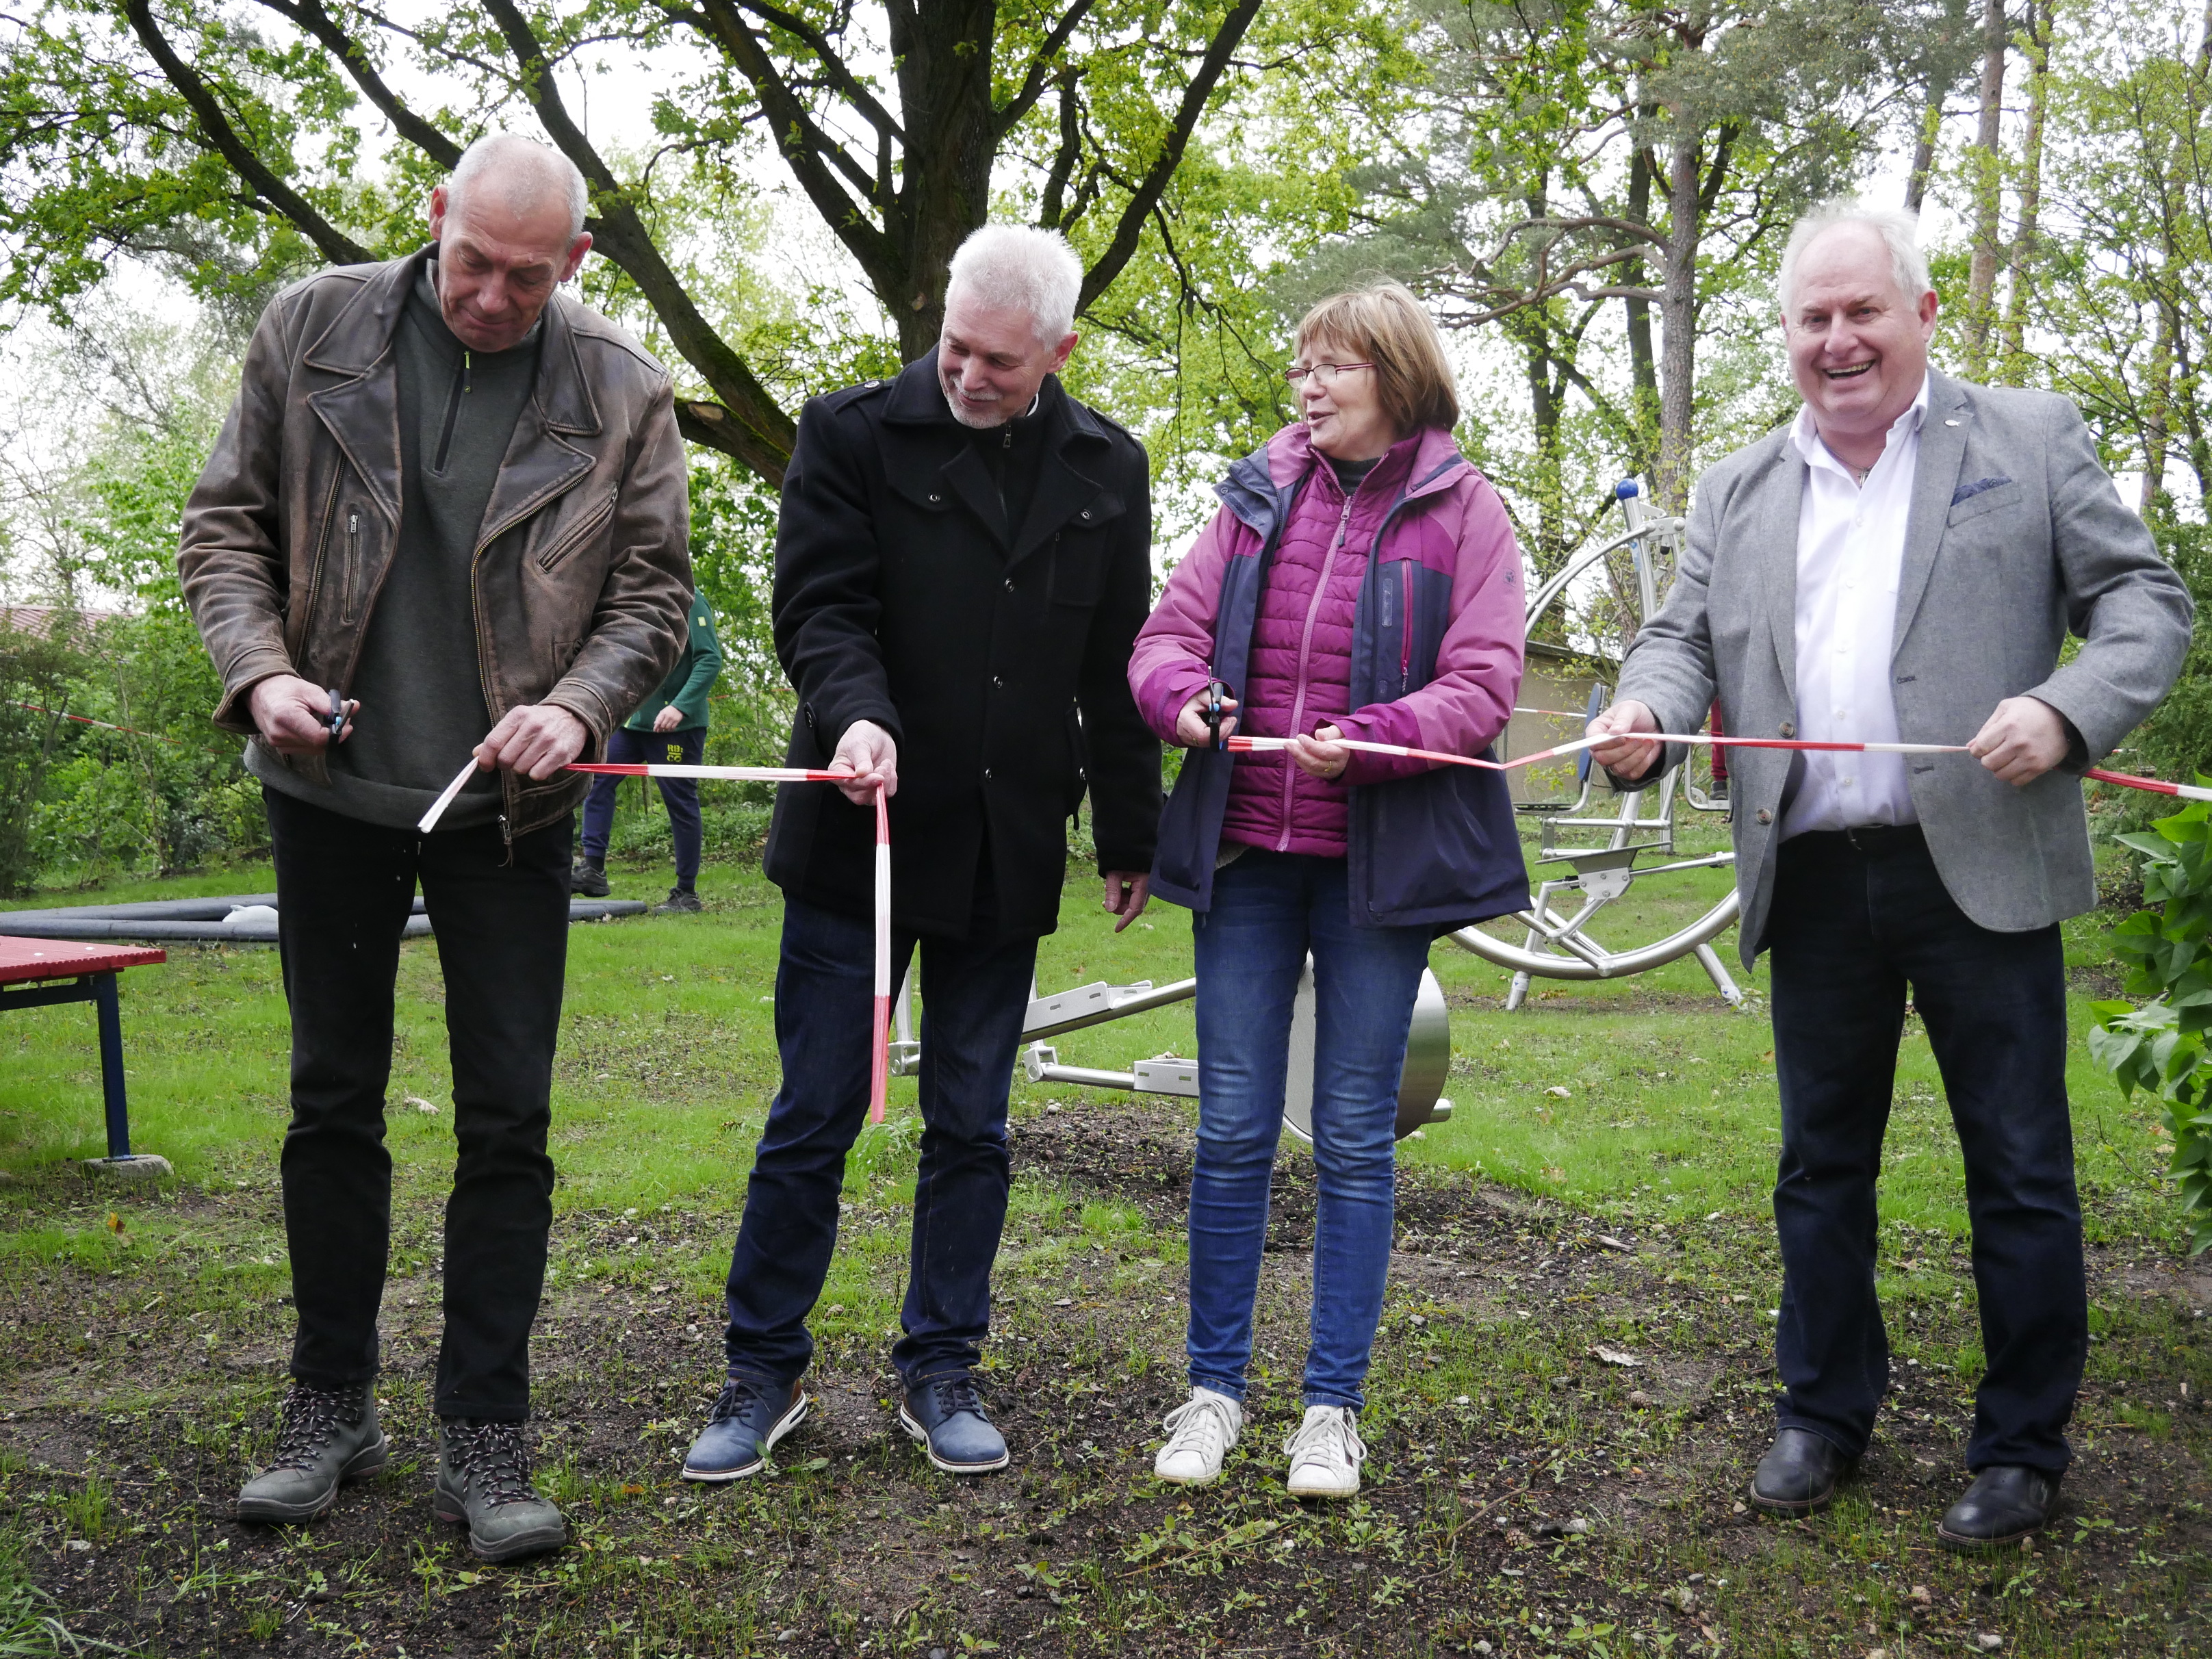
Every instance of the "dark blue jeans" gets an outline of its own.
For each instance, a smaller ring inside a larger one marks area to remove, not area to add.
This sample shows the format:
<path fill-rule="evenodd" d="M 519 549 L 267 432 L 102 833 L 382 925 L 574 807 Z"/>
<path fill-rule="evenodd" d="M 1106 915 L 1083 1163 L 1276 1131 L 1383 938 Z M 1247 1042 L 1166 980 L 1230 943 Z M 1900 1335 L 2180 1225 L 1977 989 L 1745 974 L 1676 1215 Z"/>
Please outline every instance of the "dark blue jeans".
<path fill-rule="evenodd" d="M 2064 1435 L 2086 1359 L 2087 1306 L 2064 1068 L 2067 1024 L 2059 929 L 2002 934 L 1978 927 L 1951 900 L 1916 829 L 1879 835 L 1807 834 L 1781 845 L 1768 943 L 1784 1139 L 1774 1202 L 1784 1279 L 1777 1343 L 1781 1425 L 1815 1431 L 1854 1456 L 1864 1452 L 1889 1376 L 1888 1350 L 1875 1289 L 1876 1191 L 1908 988 L 1931 1042 L 1962 1148 L 1985 1363 L 1966 1459 L 1970 1470 L 2004 1463 L 2063 1472 L 2071 1455 Z"/>
<path fill-rule="evenodd" d="M 1291 1017 L 1298 981 L 1309 952 L 1315 964 L 1316 1022 L 1312 1115 L 1318 1190 L 1310 1346 L 1303 1381 L 1304 1403 L 1358 1408 L 1384 1292 L 1393 1232 L 1396 1103 L 1413 1008 L 1431 939 L 1427 927 L 1357 928 L 1350 923 L 1346 860 L 1250 849 L 1215 875 L 1211 909 L 1194 917 L 1201 1107 L 1189 1213 L 1191 1309 L 1187 1344 L 1190 1382 L 1242 1400 L 1252 1340 L 1253 1312 L 1267 1222 L 1272 1172 L 1282 1126 Z"/>
<path fill-rule="evenodd" d="M 836 1241 L 845 1159 L 866 1117 L 873 981 L 872 921 L 786 897 L 775 1016 L 783 1079 L 757 1147 L 726 1285 L 728 1370 L 786 1386 L 808 1368 L 813 1345 L 804 1322 L 819 1297 Z M 1036 957 L 1035 937 L 961 940 L 894 933 L 891 977 L 895 986 L 919 944 L 922 1005 L 919 1102 L 923 1124 L 901 1341 L 893 1349 L 894 1364 L 908 1382 L 974 1368 L 990 1322 L 989 1273 L 999 1246 L 1009 1190 L 1007 1099 Z"/>
<path fill-rule="evenodd" d="M 702 830 L 697 782 L 692 779 L 654 779 L 670 817 L 678 885 L 685 891 L 694 888 L 702 859 Z M 627 764 L 672 763 L 696 765 L 702 763 L 707 727 L 680 728 L 664 733 L 635 732 L 619 726 L 610 734 L 606 758 L 611 763 Z M 595 778 L 584 805 L 581 850 L 585 858 L 603 863 L 611 831 L 617 790 L 623 780 L 611 775 Z"/>

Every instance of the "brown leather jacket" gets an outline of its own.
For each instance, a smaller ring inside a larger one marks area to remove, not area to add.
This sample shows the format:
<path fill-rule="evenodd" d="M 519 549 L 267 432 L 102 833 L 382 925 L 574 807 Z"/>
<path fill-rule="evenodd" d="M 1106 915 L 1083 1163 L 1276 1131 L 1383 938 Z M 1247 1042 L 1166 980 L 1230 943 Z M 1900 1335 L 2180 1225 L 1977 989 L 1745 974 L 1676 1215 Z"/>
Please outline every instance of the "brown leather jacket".
<path fill-rule="evenodd" d="M 260 679 L 290 672 L 324 686 L 347 687 L 395 547 L 403 485 L 394 334 L 406 295 L 432 247 L 395 262 L 327 270 L 283 291 L 262 316 L 246 355 L 240 394 L 183 515 L 179 568 L 185 597 L 225 686 L 214 720 L 229 730 L 252 732 L 248 693 Z M 691 592 L 687 468 L 666 371 L 623 331 L 561 291 L 546 307 L 537 379 L 495 483 L 475 557 L 473 584 L 480 675 L 493 720 L 515 706 L 550 702 L 574 714 L 591 732 L 585 758 L 602 756 L 608 733 L 659 684 L 684 650 Z M 589 777 L 562 773 L 540 784 L 503 772 L 504 812 L 510 837 L 556 821 L 583 796 Z M 264 744 L 263 753 L 319 784 L 328 778 L 322 756 L 283 756 Z"/>

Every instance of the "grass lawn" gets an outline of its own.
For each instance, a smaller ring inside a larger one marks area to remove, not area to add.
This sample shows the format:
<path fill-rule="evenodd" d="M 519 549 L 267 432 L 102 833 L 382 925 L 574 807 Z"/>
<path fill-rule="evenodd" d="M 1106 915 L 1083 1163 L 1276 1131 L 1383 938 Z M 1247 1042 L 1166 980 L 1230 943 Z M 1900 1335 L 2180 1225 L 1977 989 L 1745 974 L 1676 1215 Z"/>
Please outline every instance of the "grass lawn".
<path fill-rule="evenodd" d="M 1159 1417 L 1179 1400 L 1191 1103 L 1016 1082 L 1013 1192 L 985 1383 L 1016 1454 L 1006 1474 L 963 1482 L 932 1473 L 887 1408 L 918 1124 L 907 1081 L 851 1163 L 839 1255 L 817 1319 L 817 1412 L 766 1478 L 708 1492 L 674 1478 L 720 1376 L 718 1293 L 753 1142 L 777 1079 L 770 1017 L 779 897 L 750 867 L 709 865 L 707 915 L 575 927 L 555 1096 L 554 1266 L 533 1353 L 543 1482 L 568 1513 L 574 1545 L 516 1569 L 486 1569 L 431 1515 L 428 1389 L 438 1332 L 441 1206 L 453 1153 L 436 943 L 405 945 L 388 1132 L 398 1170 L 381 1392 L 394 1462 L 312 1528 L 244 1529 L 228 1517 L 236 1485 L 266 1454 L 292 1324 L 276 1161 L 286 1115 L 287 1020 L 273 950 L 185 946 L 123 981 L 135 1142 L 173 1160 L 178 1178 L 157 1190 L 88 1183 L 73 1161 L 102 1151 L 93 1018 L 83 1006 L 13 1013 L 0 1030 L 0 1653 L 71 1650 L 52 1625 L 141 1654 L 669 1655 L 1848 1655 L 2207 1653 L 2207 1274 L 2183 1258 L 2151 1113 L 2123 1106 L 2078 1041 L 2088 996 L 2111 988 L 2099 917 L 2071 929 L 2075 1109 L 2096 1333 L 2062 1519 L 2033 1550 L 1964 1560 L 1936 1548 L 1934 1522 L 1958 1490 L 1978 1354 L 1959 1158 L 1925 1040 L 1908 1031 L 1882 1187 L 1883 1273 L 1899 1385 L 1860 1477 L 1827 1515 L 1784 1525 L 1746 1513 L 1738 1492 L 1771 1427 L 1771 1317 L 1779 1279 L 1766 1207 L 1778 1121 L 1761 972 L 1730 1011 L 1692 961 L 1609 984 L 1541 982 L 1528 1008 L 1504 1012 L 1504 973 L 1444 942 L 1431 957 L 1453 1009 L 1452 1119 L 1402 1144 L 1399 1243 L 1366 1414 L 1367 1490 L 1338 1509 L 1289 1500 L 1279 1446 L 1296 1419 L 1314 1205 L 1311 1159 L 1286 1138 L 1261 1291 L 1254 1421 L 1219 1485 L 1188 1492 L 1150 1480 Z M 1119 939 L 1078 880 L 1039 965 L 1042 988 L 1188 975 L 1188 915 L 1164 906 Z M 1062 1062 L 1105 1067 L 1193 1047 L 1188 1004 L 1057 1040 Z M 1702 909 L 1722 875 L 1623 902 L 1632 938 Z M 265 866 L 110 890 L 76 902 L 271 888 Z M 615 871 L 617 896 L 659 896 L 665 871 Z"/>

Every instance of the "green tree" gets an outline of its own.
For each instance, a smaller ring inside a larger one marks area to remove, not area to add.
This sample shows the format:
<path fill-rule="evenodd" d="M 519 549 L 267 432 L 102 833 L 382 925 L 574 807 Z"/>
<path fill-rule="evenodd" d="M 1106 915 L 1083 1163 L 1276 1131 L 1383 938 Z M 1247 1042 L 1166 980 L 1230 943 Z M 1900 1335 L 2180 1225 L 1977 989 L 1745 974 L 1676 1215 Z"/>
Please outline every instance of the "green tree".
<path fill-rule="evenodd" d="M 1082 303 L 1091 312 L 1140 252 L 1161 259 L 1179 170 L 1203 147 L 1202 124 L 1279 67 L 1297 60 L 1324 73 L 1378 33 L 1353 0 L 1279 2 L 1263 20 L 1261 0 L 884 0 L 875 5 L 835 0 L 470 0 L 413 24 L 349 0 L 239 0 L 187 6 L 161 0 L 45 0 L 14 21 L 0 91 L 0 296 L 66 308 L 119 249 L 179 262 L 205 291 L 227 293 L 316 261 L 362 261 L 416 245 L 422 190 L 480 131 L 530 125 L 574 161 L 590 183 L 595 245 L 689 373 L 679 414 L 686 436 L 777 482 L 792 441 L 791 394 L 818 384 L 811 357 L 776 390 L 706 264 L 716 217 L 753 204 L 759 165 L 779 166 L 857 269 L 882 311 L 897 360 L 910 360 L 935 338 L 950 252 L 994 210 L 1065 230 L 1087 260 Z M 592 62 L 620 57 L 659 72 L 651 150 L 626 157 L 594 144 L 568 92 Z"/>

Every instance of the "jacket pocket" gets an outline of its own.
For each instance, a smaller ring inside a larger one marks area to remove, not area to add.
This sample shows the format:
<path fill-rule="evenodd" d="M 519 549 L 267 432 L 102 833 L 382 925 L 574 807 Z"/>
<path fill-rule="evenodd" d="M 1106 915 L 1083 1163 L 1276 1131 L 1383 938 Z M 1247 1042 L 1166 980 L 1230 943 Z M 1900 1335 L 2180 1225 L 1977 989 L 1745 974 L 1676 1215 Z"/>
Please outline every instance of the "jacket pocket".
<path fill-rule="evenodd" d="M 351 624 L 358 614 L 359 594 L 362 583 L 361 549 L 361 511 L 357 506 L 349 506 L 345 511 L 343 568 L 341 573 L 339 614 L 341 623 Z"/>
<path fill-rule="evenodd" d="M 2016 482 L 2008 481 L 2004 483 L 1972 494 L 1950 509 L 1946 519 L 1947 527 L 1956 526 L 1977 518 L 2017 506 L 2023 497 L 2023 487 Z"/>
<path fill-rule="evenodd" d="M 1054 605 L 1095 608 L 1103 595 L 1108 554 L 1102 536 L 1093 533 L 1071 533 L 1066 531 L 1055 533 L 1050 551 L 1049 600 Z"/>
<path fill-rule="evenodd" d="M 1079 705 L 1071 701 L 1065 716 L 1071 773 L 1065 796 L 1065 809 L 1072 818 L 1078 811 L 1086 790 L 1089 765 L 1087 742 Z"/>
<path fill-rule="evenodd" d="M 554 535 L 545 548 L 536 556 L 540 571 L 550 574 L 611 520 L 618 496 L 618 489 L 610 485 L 595 504 L 580 513 L 570 525 Z"/>

